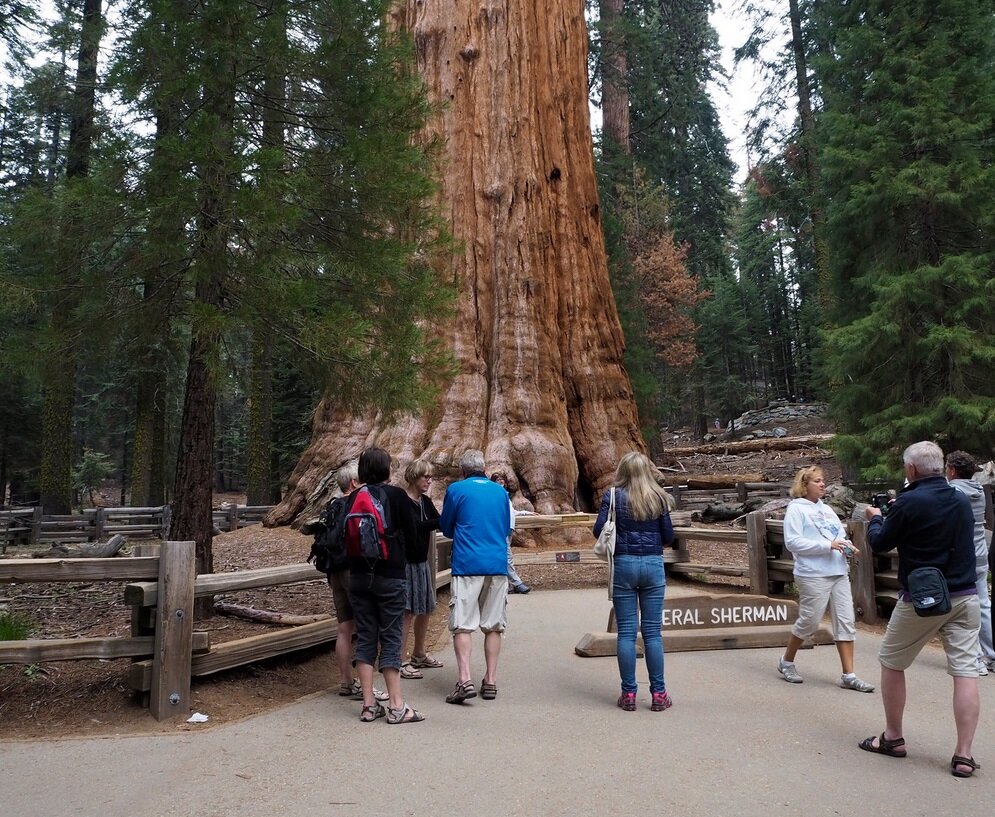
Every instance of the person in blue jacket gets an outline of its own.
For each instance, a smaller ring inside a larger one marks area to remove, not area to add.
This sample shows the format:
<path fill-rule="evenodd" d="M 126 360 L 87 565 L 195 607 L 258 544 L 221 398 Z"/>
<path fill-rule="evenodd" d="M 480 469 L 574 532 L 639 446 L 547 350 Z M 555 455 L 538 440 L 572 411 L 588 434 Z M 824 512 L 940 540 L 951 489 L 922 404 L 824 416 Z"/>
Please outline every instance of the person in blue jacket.
<path fill-rule="evenodd" d="M 655 467 L 643 453 L 633 452 L 623 456 L 616 470 L 614 488 L 604 493 L 593 535 L 598 536 L 608 519 L 612 490 L 615 494 L 616 536 L 614 559 L 613 602 L 617 625 L 617 658 L 622 690 L 616 704 L 625 711 L 635 711 L 638 688 L 635 675 L 637 631 L 641 629 L 650 684 L 652 711 L 662 711 L 672 707 L 672 700 L 666 689 L 664 674 L 664 651 L 661 628 L 666 584 L 662 549 L 673 541 L 674 533 L 669 513 L 673 500 L 654 478 Z"/>
<path fill-rule="evenodd" d="M 451 563 L 452 573 L 449 628 L 453 635 L 458 677 L 455 689 L 445 700 L 450 704 L 460 704 L 477 695 L 471 676 L 472 633 L 479 628 L 484 634 L 485 672 L 481 685 L 481 697 L 488 701 L 497 697 L 496 673 L 503 635 L 507 626 L 506 616 L 508 585 L 507 539 L 514 528 L 514 515 L 506 489 L 486 477 L 484 456 L 480 450 L 469 450 L 461 457 L 459 465 L 464 478 L 448 486 L 439 522 L 441 532 L 453 540 Z"/>

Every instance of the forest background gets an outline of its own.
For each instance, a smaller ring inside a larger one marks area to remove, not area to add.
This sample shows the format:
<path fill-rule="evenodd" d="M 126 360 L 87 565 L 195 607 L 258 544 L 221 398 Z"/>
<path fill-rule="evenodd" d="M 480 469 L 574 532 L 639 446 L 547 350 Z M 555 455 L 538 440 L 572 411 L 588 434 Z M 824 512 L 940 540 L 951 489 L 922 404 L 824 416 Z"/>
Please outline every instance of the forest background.
<path fill-rule="evenodd" d="M 120 481 L 121 504 L 179 507 L 196 507 L 207 490 L 246 490 L 250 504 L 273 503 L 310 436 L 310 415 L 323 393 L 354 409 L 402 410 L 431 403 L 447 371 L 424 362 L 446 360 L 427 328 L 450 313 L 452 290 L 437 261 L 454 249 L 433 202 L 437 152 L 415 139 L 430 113 L 405 34 L 388 24 L 388 3 L 377 0 L 210 2 L 59 0 L 53 4 L 0 0 L 0 30 L 6 74 L 0 90 L 0 485 L 10 500 L 64 512 L 107 475 Z M 773 399 L 827 399 L 838 428 L 837 451 L 850 475 L 892 477 L 903 445 L 925 437 L 990 458 L 995 444 L 995 208 L 995 5 L 992 1 L 744 3 L 740 62 L 763 77 L 745 136 L 752 167 L 739 186 L 712 93 L 725 79 L 705 0 L 601 0 L 590 8 L 590 95 L 604 115 L 594 146 L 611 280 L 626 337 L 626 360 L 647 445 L 656 450 L 664 427 L 704 427 Z"/>

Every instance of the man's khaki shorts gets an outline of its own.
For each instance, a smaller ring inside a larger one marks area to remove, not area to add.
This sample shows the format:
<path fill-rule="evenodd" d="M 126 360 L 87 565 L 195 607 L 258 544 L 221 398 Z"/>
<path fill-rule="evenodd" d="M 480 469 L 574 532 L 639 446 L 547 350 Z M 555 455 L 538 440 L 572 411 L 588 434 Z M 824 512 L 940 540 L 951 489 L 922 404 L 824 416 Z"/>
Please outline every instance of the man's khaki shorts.
<path fill-rule="evenodd" d="M 464 633 L 473 632 L 478 628 L 485 633 L 494 632 L 504 632 L 507 626 L 506 612 L 507 608 L 508 580 L 506 575 L 498 576 L 453 576 L 451 582 L 451 594 L 449 606 L 449 630 L 454 633 Z"/>
<path fill-rule="evenodd" d="M 947 660 L 948 674 L 957 677 L 978 677 L 977 657 L 979 652 L 980 605 L 976 594 L 951 598 L 952 610 L 945 616 L 921 617 L 916 614 L 912 603 L 899 600 L 892 614 L 880 649 L 879 660 L 882 666 L 902 672 L 909 667 L 929 640 L 937 635 L 941 637 Z"/>
<path fill-rule="evenodd" d="M 348 593 L 348 588 L 350 581 L 350 573 L 348 569 L 328 574 L 328 582 L 332 591 L 335 613 L 338 623 L 353 621 L 355 617 Z"/>

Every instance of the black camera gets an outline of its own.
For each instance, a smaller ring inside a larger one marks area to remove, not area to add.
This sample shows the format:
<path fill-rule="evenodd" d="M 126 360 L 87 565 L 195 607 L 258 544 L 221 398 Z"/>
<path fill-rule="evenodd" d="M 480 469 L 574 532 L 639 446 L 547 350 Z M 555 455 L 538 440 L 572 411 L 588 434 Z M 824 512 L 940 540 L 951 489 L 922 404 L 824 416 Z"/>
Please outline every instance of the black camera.
<path fill-rule="evenodd" d="M 890 494 L 886 492 L 876 493 L 871 497 L 870 504 L 881 511 L 882 516 L 887 516 L 895 500 Z"/>

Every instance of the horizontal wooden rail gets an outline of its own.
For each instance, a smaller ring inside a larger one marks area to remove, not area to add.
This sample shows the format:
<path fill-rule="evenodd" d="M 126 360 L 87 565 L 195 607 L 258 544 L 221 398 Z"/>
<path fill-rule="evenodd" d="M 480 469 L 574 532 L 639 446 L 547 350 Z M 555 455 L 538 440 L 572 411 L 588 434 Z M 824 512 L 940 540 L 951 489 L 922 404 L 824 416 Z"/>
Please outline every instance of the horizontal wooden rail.
<path fill-rule="evenodd" d="M 227 573 L 203 574 L 196 576 L 194 592 L 195 597 L 205 597 L 227 592 L 316 580 L 325 581 L 312 565 L 306 563 L 268 567 Z M 155 606 L 158 601 L 157 582 L 139 582 L 126 585 L 124 599 L 126 604 L 137 606 Z"/>
<path fill-rule="evenodd" d="M 41 639 L 10 641 L 0 641 L 0 664 L 29 664 L 58 661 L 92 659 L 111 660 L 125 658 L 144 658 L 154 653 L 154 636 L 142 636 L 138 637 L 59 639 Z M 193 637 L 193 649 L 195 653 L 207 653 L 211 648 L 210 632 L 194 632 Z"/>
<path fill-rule="evenodd" d="M 684 562 L 682 563 L 675 563 L 670 566 L 669 570 L 685 574 L 690 576 L 701 575 L 711 575 L 737 577 L 745 577 L 749 575 L 749 567 L 747 567 Z"/>
<path fill-rule="evenodd" d="M 328 619 L 309 624 L 256 635 L 215 645 L 207 654 L 193 656 L 190 673 L 195 676 L 209 675 L 290 652 L 320 645 L 337 638 L 338 621 L 330 616 Z M 152 660 L 138 661 L 129 668 L 128 684 L 133 689 L 146 692 L 152 688 Z"/>
<path fill-rule="evenodd" d="M 683 527 L 674 527 L 675 537 L 680 541 L 719 542 L 741 544 L 747 544 L 747 532 L 739 530 Z"/>
<path fill-rule="evenodd" d="M 0 583 L 115 581 L 127 581 L 156 579 L 159 571 L 159 559 L 154 557 L 111 558 L 46 559 L 0 559 Z"/>

